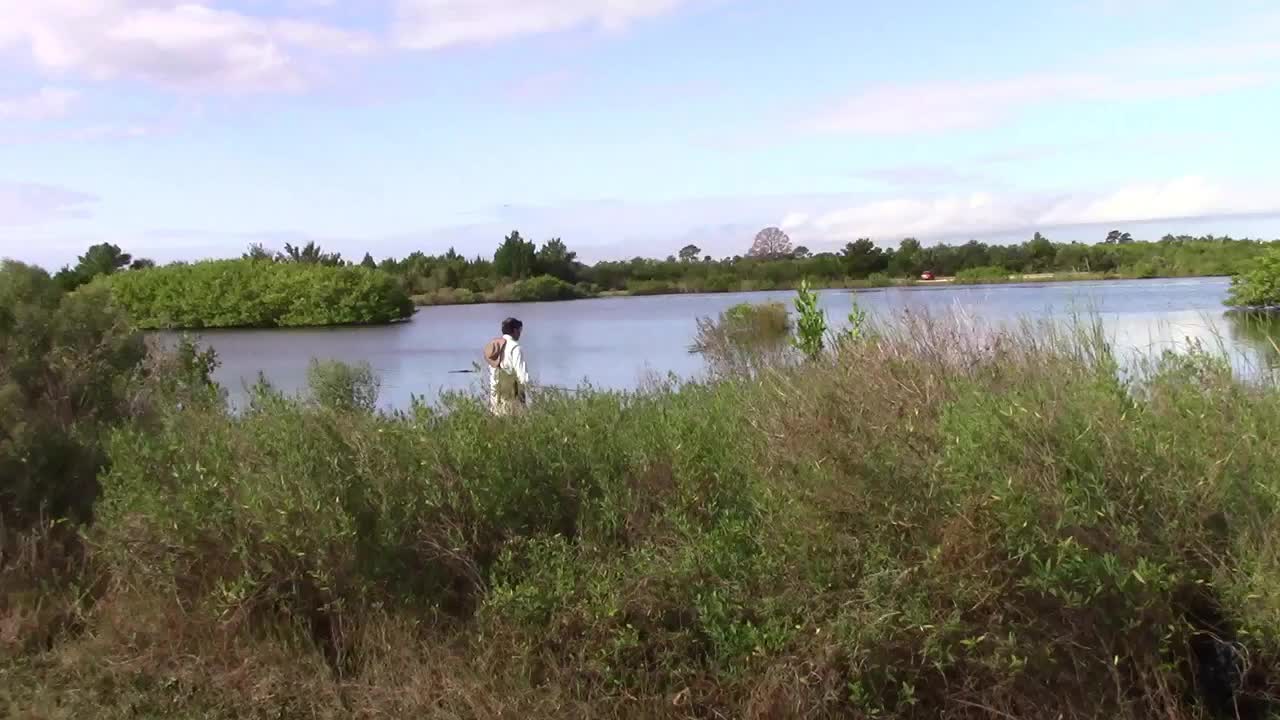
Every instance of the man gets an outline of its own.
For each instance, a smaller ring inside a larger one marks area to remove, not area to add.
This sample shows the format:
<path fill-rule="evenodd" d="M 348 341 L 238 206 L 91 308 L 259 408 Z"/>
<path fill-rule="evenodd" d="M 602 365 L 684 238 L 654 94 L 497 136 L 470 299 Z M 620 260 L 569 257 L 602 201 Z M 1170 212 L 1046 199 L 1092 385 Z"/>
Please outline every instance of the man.
<path fill-rule="evenodd" d="M 522 332 L 522 322 L 515 318 L 507 318 L 501 325 L 502 336 L 489 342 L 485 348 L 485 358 L 489 366 L 491 410 L 498 415 L 506 415 L 527 402 L 526 389 L 529 382 L 529 376 L 519 342 Z"/>

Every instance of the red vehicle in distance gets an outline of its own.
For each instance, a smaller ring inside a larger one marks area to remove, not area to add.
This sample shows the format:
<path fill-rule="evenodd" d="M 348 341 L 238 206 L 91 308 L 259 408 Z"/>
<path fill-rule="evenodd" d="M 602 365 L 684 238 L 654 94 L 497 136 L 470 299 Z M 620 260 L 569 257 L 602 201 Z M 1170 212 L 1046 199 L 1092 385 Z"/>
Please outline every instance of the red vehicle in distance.
<path fill-rule="evenodd" d="M 936 280 L 934 272 L 930 271 L 925 271 L 920 274 L 920 279 L 927 281 Z"/>

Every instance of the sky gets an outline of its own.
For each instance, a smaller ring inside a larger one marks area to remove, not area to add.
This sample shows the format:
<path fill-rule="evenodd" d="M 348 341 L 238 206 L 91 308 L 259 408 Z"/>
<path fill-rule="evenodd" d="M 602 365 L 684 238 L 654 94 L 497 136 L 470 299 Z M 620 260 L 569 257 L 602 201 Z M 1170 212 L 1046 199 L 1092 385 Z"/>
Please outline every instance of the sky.
<path fill-rule="evenodd" d="M 1151 240 L 1168 232 L 1280 238 L 1280 5 L 1272 0 L 898 0 L 138 0 L 0 0 L 0 256 L 54 267 L 71 262 L 91 244 L 107 241 L 157 261 L 237 256 L 252 242 L 278 248 L 311 240 L 354 259 L 446 250 L 487 256 L 513 228 L 536 242 L 559 236 L 585 260 L 673 254 L 690 242 L 718 257 L 744 253 L 758 229 L 775 224 L 816 252 L 866 236 L 889 248 L 908 235 L 931 242 L 1019 241 L 1039 230 L 1055 240 L 1098 241 L 1114 227 Z"/>

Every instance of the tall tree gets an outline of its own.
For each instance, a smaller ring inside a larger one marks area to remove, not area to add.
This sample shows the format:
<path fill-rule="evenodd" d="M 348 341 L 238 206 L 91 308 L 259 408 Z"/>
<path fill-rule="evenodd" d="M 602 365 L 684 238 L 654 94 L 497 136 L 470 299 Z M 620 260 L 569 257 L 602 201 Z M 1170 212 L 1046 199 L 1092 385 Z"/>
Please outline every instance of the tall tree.
<path fill-rule="evenodd" d="M 132 256 L 128 253 L 123 252 L 119 246 L 107 243 L 101 243 L 89 247 L 84 255 L 79 256 L 76 267 L 65 267 L 55 275 L 55 281 L 66 290 L 70 291 L 88 283 L 98 276 L 110 275 L 128 266 L 132 260 Z"/>
<path fill-rule="evenodd" d="M 563 241 L 559 238 L 554 238 L 544 243 L 537 253 L 535 260 L 535 267 L 538 274 L 550 275 L 566 282 L 576 282 L 577 268 L 576 253 L 569 250 Z"/>
<path fill-rule="evenodd" d="M 370 253 L 366 252 L 360 264 L 363 267 L 369 269 L 377 269 L 377 264 L 373 257 Z"/>
<path fill-rule="evenodd" d="M 811 251 L 805 246 L 797 246 L 792 253 L 792 257 L 798 259 L 806 259 L 812 256 Z"/>
<path fill-rule="evenodd" d="M 495 253 L 494 258 L 494 269 L 497 275 L 502 278 L 519 279 L 530 277 L 534 272 L 536 265 L 536 249 L 533 242 L 524 240 L 518 231 L 514 231 L 506 237 Z"/>
<path fill-rule="evenodd" d="M 80 256 L 76 270 L 80 275 L 88 280 L 99 275 L 109 275 L 128 266 L 132 259 L 131 255 L 122 251 L 120 247 L 113 244 L 101 243 L 90 247 L 84 255 Z"/>
<path fill-rule="evenodd" d="M 1026 249 L 1027 250 L 1029 269 L 1035 272 L 1042 272 L 1051 269 L 1057 254 L 1057 249 L 1053 242 L 1046 238 L 1041 233 L 1036 232 L 1032 240 L 1028 242 Z"/>
<path fill-rule="evenodd" d="M 686 262 L 691 262 L 696 260 L 702 253 L 702 251 L 697 245 L 690 244 L 683 247 L 679 252 L 679 259 Z"/>
<path fill-rule="evenodd" d="M 926 268 L 922 267 L 923 256 L 921 244 L 917 238 L 909 237 L 902 240 L 896 252 L 893 253 L 888 268 L 892 275 L 914 277 Z"/>
<path fill-rule="evenodd" d="M 277 258 L 277 254 L 260 243 L 251 243 L 241 259 L 260 261 L 273 261 Z"/>
<path fill-rule="evenodd" d="M 778 227 L 769 227 L 760 231 L 756 236 L 749 252 L 751 256 L 758 258 L 773 259 L 788 257 L 792 255 L 792 245 L 789 236 Z"/>
<path fill-rule="evenodd" d="M 846 269 L 851 277 L 861 278 L 886 269 L 888 262 L 883 250 L 875 245 L 869 238 L 861 238 L 856 241 L 847 244 L 842 253 Z"/>
<path fill-rule="evenodd" d="M 340 253 L 325 253 L 318 244 L 310 240 L 305 246 L 299 247 L 286 243 L 284 252 L 277 258 L 283 262 L 290 262 L 306 264 L 315 264 L 327 266 L 341 266 L 343 262 Z"/>

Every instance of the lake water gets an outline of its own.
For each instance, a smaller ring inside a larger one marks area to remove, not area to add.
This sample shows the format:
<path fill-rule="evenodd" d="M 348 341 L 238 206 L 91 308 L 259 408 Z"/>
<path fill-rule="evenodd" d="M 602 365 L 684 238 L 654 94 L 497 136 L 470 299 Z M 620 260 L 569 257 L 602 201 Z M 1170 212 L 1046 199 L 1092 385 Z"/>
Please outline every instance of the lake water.
<path fill-rule="evenodd" d="M 206 331 L 200 341 L 215 348 L 222 364 L 216 377 L 230 392 L 234 403 L 243 397 L 243 387 L 262 373 L 279 388 L 292 392 L 304 387 L 307 367 L 312 358 L 369 363 L 382 379 L 382 403 L 389 407 L 407 407 L 412 395 L 434 398 L 445 389 L 467 390 L 477 387 L 477 375 L 450 373 L 471 368 L 505 316 L 519 316 L 525 327 L 522 343 L 536 383 L 573 388 L 585 382 L 601 388 L 632 389 L 655 375 L 694 376 L 702 370 L 701 360 L 687 352 L 699 317 L 714 316 L 738 302 L 792 301 L 794 292 L 608 298 L 556 303 L 459 306 L 422 308 L 410 322 L 385 327 L 287 330 Z M 1067 318 L 1074 313 L 1096 314 L 1119 351 L 1144 354 L 1180 346 L 1190 337 L 1215 347 L 1221 344 L 1245 371 L 1273 365 L 1274 356 L 1265 338 L 1223 315 L 1227 279 L 1198 279 L 1052 283 L 960 287 L 945 285 L 856 291 L 857 302 L 881 323 L 906 310 L 944 315 L 956 312 L 993 325 L 1026 319 Z M 848 315 L 852 290 L 821 291 L 821 304 L 835 324 Z"/>

